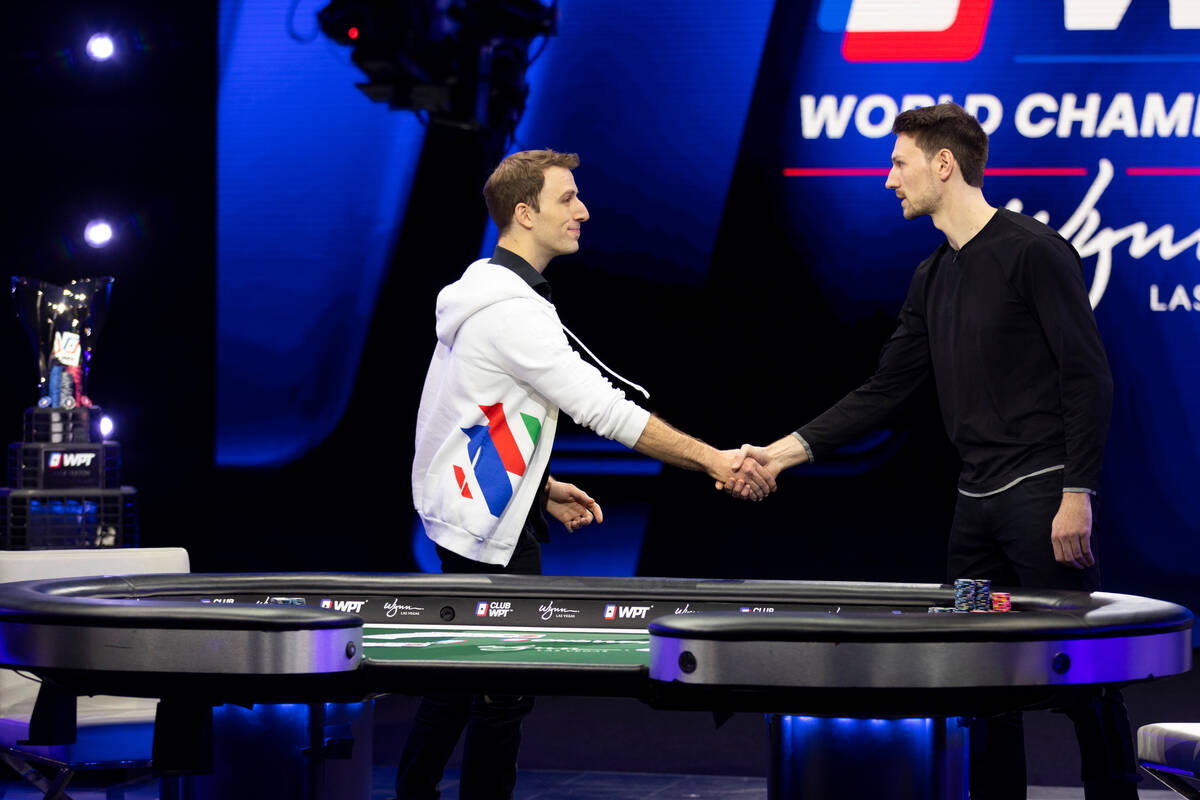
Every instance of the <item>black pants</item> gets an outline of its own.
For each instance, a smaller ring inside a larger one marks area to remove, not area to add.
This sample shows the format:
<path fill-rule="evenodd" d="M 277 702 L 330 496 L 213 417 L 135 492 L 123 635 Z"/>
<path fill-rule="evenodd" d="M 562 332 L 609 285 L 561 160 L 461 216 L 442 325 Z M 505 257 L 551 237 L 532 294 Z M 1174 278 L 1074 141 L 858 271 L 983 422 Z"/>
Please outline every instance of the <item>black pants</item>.
<path fill-rule="evenodd" d="M 396 784 L 397 800 L 436 800 L 440 795 L 438 787 L 447 762 L 466 728 L 460 786 L 461 800 L 510 800 L 515 785 L 517 756 L 521 738 L 521 723 L 533 706 L 533 698 L 526 696 L 436 694 L 424 697 L 417 711 L 399 763 Z M 524 530 L 510 563 L 504 567 L 476 562 L 438 547 L 444 573 L 480 573 L 541 574 L 540 545 L 529 531 Z"/>
<path fill-rule="evenodd" d="M 995 586 L 1005 586 L 1092 591 L 1099 589 L 1099 572 L 1095 566 L 1082 570 L 1060 565 L 1055 561 L 1050 537 L 1051 523 L 1062 501 L 1062 471 L 1057 471 L 1028 479 L 999 494 L 981 498 L 959 496 L 949 543 L 948 581 L 961 578 L 989 578 Z M 1102 690 L 1078 706 L 1062 709 L 1073 721 L 1080 748 L 1082 779 L 1087 800 L 1136 800 L 1137 769 L 1132 736 L 1123 699 L 1117 690 Z M 973 720 L 970 729 L 970 792 L 973 800 L 1009 800 L 1026 797 L 1026 769 L 1022 718 L 1018 712 Z M 1093 554 L 1097 553 L 1093 534 Z"/>

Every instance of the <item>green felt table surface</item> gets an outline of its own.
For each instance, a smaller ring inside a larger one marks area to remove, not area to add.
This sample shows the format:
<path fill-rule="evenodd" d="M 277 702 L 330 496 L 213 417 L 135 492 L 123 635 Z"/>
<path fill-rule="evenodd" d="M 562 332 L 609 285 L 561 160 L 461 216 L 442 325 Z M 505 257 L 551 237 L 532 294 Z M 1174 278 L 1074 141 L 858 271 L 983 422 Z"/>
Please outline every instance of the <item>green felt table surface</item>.
<path fill-rule="evenodd" d="M 449 662 L 631 665 L 646 665 L 649 658 L 649 633 L 644 631 L 580 629 L 474 627 L 449 625 L 436 627 L 368 624 L 364 626 L 363 645 L 365 657 L 375 662 L 436 660 Z"/>

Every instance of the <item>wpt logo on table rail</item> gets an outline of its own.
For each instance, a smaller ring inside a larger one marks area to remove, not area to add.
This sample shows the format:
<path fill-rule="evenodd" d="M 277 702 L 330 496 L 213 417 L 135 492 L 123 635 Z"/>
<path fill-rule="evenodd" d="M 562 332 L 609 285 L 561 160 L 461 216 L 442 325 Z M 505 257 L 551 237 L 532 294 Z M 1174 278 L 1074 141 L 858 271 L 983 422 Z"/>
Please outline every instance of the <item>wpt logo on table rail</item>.
<path fill-rule="evenodd" d="M 475 614 L 478 617 L 507 617 L 512 611 L 512 603 L 508 601 L 482 601 L 477 603 Z"/>
<path fill-rule="evenodd" d="M 494 517 L 500 517 L 512 496 L 513 490 L 509 474 L 523 476 L 527 465 L 525 458 L 506 417 L 502 402 L 487 406 L 479 406 L 487 420 L 487 425 L 477 425 L 461 429 L 468 439 L 467 450 L 475 482 L 483 496 L 489 511 Z M 527 449 L 531 454 L 540 434 L 541 422 L 531 415 L 520 413 L 521 418 L 530 443 Z M 452 470 L 462 498 L 473 499 L 468 474 L 464 468 L 455 463 Z"/>
<path fill-rule="evenodd" d="M 606 604 L 604 610 L 603 618 L 607 620 L 628 618 L 632 619 L 635 618 L 646 619 L 648 613 L 653 607 L 653 605 L 638 606 L 626 606 L 614 604 Z"/>
<path fill-rule="evenodd" d="M 975 57 L 981 49 L 991 12 L 992 0 L 821 0 L 817 21 L 820 29 L 829 32 L 844 32 L 842 55 L 849 62 L 941 62 L 966 61 Z"/>
<path fill-rule="evenodd" d="M 357 613 L 361 612 L 363 606 L 367 601 L 336 600 L 329 598 L 323 598 L 320 603 L 320 608 L 330 609 L 343 612 L 353 613 Z"/>

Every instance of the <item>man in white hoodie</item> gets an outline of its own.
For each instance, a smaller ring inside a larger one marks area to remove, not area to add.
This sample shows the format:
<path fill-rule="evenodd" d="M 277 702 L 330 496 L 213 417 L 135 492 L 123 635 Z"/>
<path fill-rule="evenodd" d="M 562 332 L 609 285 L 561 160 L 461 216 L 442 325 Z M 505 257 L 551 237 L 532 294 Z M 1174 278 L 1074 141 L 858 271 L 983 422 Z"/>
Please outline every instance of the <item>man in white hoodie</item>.
<path fill-rule="evenodd" d="M 745 480 L 735 480 L 732 467 L 738 451 L 720 451 L 677 430 L 629 400 L 569 345 L 542 272 L 555 256 L 576 252 L 588 211 L 580 199 L 572 171 L 580 162 L 576 155 L 544 150 L 518 152 L 503 159 L 483 188 L 489 213 L 501 232 L 493 257 L 472 263 L 459 280 L 443 289 L 437 300 L 437 343 L 420 400 L 412 478 L 414 502 L 428 535 L 435 543 L 445 572 L 541 574 L 540 542 L 548 537 L 543 507 L 570 529 L 602 519 L 600 507 L 582 490 L 549 477 L 548 466 L 560 407 L 579 424 L 668 464 L 704 472 L 741 497 L 758 500 L 775 489 L 773 477 L 751 465 Z M 398 800 L 435 800 L 444 766 L 465 726 L 466 735 L 460 793 L 464 800 L 512 797 L 521 721 L 532 707 L 532 697 L 462 697 L 447 695 L 424 698 L 400 761 L 397 783 Z"/>

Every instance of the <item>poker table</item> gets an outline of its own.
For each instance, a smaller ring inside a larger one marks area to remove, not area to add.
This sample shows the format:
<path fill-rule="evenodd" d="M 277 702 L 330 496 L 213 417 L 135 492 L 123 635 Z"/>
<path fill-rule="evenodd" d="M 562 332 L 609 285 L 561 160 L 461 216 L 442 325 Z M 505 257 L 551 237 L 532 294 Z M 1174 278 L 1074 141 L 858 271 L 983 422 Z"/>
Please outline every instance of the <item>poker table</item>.
<path fill-rule="evenodd" d="M 296 703 L 314 710 L 307 722 L 307 761 L 344 757 L 347 736 L 330 736 L 330 704 L 362 704 L 378 694 L 438 691 L 635 697 L 658 709 L 771 712 L 769 788 L 772 797 L 816 796 L 835 785 L 874 780 L 896 797 L 898 770 L 910 797 L 962 797 L 965 782 L 963 717 L 1067 705 L 1103 686 L 1117 686 L 1185 672 L 1190 668 L 1192 614 L 1178 605 L 1130 595 L 1015 590 L 1009 613 L 929 614 L 928 608 L 953 606 L 953 588 L 927 584 L 506 576 L 271 573 L 220 575 L 186 574 L 58 579 L 0 585 L 0 664 L 33 673 L 45 681 L 35 718 L 62 721 L 64 700 L 90 693 L 160 698 L 155 759 L 187 769 L 211 739 L 217 744 L 216 772 L 239 752 L 222 750 L 209 721 L 214 707 L 263 708 Z M 321 796 L 362 796 L 359 782 L 340 781 Z M 276 715 L 238 725 L 284 725 Z"/>

